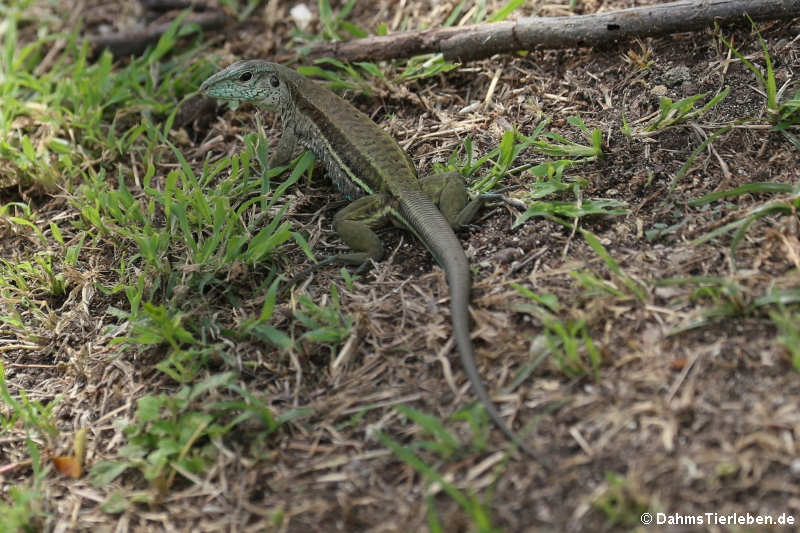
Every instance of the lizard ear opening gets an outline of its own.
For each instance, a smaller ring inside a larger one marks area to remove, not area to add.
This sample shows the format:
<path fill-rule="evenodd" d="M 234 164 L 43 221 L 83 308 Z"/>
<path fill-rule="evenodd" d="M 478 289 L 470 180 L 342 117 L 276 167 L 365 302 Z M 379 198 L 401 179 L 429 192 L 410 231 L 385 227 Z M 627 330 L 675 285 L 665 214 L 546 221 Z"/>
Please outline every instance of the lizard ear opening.
<path fill-rule="evenodd" d="M 277 88 L 279 86 L 280 82 L 278 77 L 274 75 L 270 78 L 270 83 L 273 88 Z"/>

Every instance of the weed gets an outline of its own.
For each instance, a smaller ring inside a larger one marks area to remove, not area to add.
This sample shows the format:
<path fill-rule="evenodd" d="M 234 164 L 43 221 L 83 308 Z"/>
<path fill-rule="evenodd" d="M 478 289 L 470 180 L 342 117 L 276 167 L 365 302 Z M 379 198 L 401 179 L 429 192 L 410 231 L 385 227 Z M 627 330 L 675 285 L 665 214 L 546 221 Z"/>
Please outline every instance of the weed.
<path fill-rule="evenodd" d="M 509 0 L 506 4 L 496 11 L 485 20 L 489 23 L 496 22 L 500 22 L 508 18 L 513 12 L 524 4 L 524 0 Z"/>
<path fill-rule="evenodd" d="M 45 529 L 42 524 L 46 517 L 44 512 L 42 488 L 48 473 L 43 465 L 39 447 L 43 441 L 48 449 L 53 449 L 59 432 L 52 412 L 60 398 L 56 398 L 48 404 L 37 401 L 31 401 L 24 390 L 19 390 L 19 395 L 12 395 L 8 388 L 4 367 L 0 361 L 0 399 L 7 408 L 0 412 L 0 434 L 21 423 L 25 430 L 25 441 L 33 474 L 30 487 L 11 486 L 4 490 L 3 499 L 0 503 L 0 533 L 14 533 L 18 531 L 37 531 Z"/>
<path fill-rule="evenodd" d="M 467 513 L 479 533 L 493 533 L 498 531 L 491 523 L 490 509 L 475 496 L 471 494 L 465 494 L 449 481 L 432 466 L 423 461 L 414 451 L 411 447 L 405 446 L 380 431 L 377 435 L 382 444 L 388 448 L 402 461 L 424 476 L 430 484 L 443 491 Z M 431 427 L 429 417 L 413 411 L 407 408 L 397 407 L 402 412 L 412 415 L 414 419 L 421 420 L 427 427 Z M 435 527 L 438 521 L 432 499 L 428 500 L 429 510 L 429 522 Z M 434 428 L 437 435 L 442 436 L 443 432 L 438 429 Z M 441 442 L 433 448 L 440 450 Z M 425 446 L 432 445 L 431 441 L 422 445 Z"/>
<path fill-rule="evenodd" d="M 592 233 L 587 230 L 581 229 L 581 233 L 595 252 L 603 261 L 611 272 L 628 290 L 637 299 L 643 303 L 647 301 L 647 295 L 641 284 L 636 281 L 624 272 L 616 261 L 608 252 L 597 237 Z"/>
<path fill-rule="evenodd" d="M 0 363 L 0 397 L 12 411 L 11 418 L 3 421 L 2 426 L 9 427 L 18 421 L 22 423 L 28 433 L 45 442 L 47 447 L 51 449 L 55 447 L 55 442 L 59 433 L 53 413 L 54 408 L 60 402 L 60 396 L 47 403 L 43 403 L 39 401 L 33 401 L 29 399 L 25 390 L 20 389 L 17 396 L 12 396 L 8 388 L 2 363 Z"/>
<path fill-rule="evenodd" d="M 698 109 L 696 107 L 699 102 L 707 97 L 709 93 L 704 93 L 690 96 L 675 102 L 670 98 L 662 96 L 659 100 L 660 113 L 643 131 L 649 133 L 656 132 L 683 122 L 687 122 L 698 118 L 702 116 L 711 109 L 717 106 L 730 93 L 730 87 L 726 87 L 719 92 Z"/>
<path fill-rule="evenodd" d="M 779 90 L 773 67 L 772 60 L 769 53 L 766 42 L 761 35 L 755 23 L 748 15 L 747 17 L 760 42 L 765 62 L 765 73 L 756 65 L 750 61 L 726 39 L 720 33 L 719 38 L 732 53 L 750 70 L 764 91 L 766 98 L 766 110 L 770 120 L 774 124 L 773 131 L 780 131 L 795 147 L 800 148 L 800 140 L 787 129 L 790 127 L 800 125 L 800 91 L 796 92 L 793 98 L 781 102 L 783 93 L 792 80 L 788 80 Z"/>
<path fill-rule="evenodd" d="M 43 490 L 47 472 L 43 467 L 40 453 L 36 445 L 31 439 L 27 437 L 26 444 L 31 460 L 31 465 L 33 472 L 31 487 L 11 486 L 4 490 L 4 501 L 0 501 L 0 533 L 17 533 L 21 532 L 30 533 L 47 529 L 45 525 L 48 517 L 44 510 L 44 494 Z M 2 378 L 2 369 L 0 369 L 0 378 Z"/>
<path fill-rule="evenodd" d="M 793 312 L 781 305 L 778 310 L 769 312 L 769 317 L 778 329 L 779 334 L 775 341 L 782 344 L 790 355 L 792 364 L 795 370 L 800 372 L 800 329 L 797 327 L 800 322 L 800 312 L 796 311 Z"/>
<path fill-rule="evenodd" d="M 568 228 L 573 225 L 567 220 L 571 219 L 576 223 L 578 219 L 586 216 L 597 215 L 613 216 L 627 214 L 628 210 L 625 203 L 611 199 L 582 199 L 582 189 L 589 185 L 587 181 L 580 178 L 568 178 L 564 176 L 564 171 L 577 163 L 572 160 L 559 160 L 559 161 L 543 163 L 532 168 L 529 172 L 539 179 L 531 184 L 528 190 L 518 197 L 528 205 L 527 210 L 515 220 L 513 227 L 517 227 L 533 217 L 542 217 L 556 222 Z M 543 200 L 548 195 L 570 192 L 575 197 L 576 201 L 554 200 Z"/>
<path fill-rule="evenodd" d="M 574 115 L 566 118 L 568 123 L 578 128 L 585 141 L 589 143 L 588 145 L 571 141 L 554 132 L 544 132 L 537 135 L 538 127 L 529 143 L 535 151 L 554 157 L 580 157 L 592 160 L 602 157 L 603 153 L 602 144 L 602 132 L 596 128 L 590 130 L 578 115 Z M 544 138 L 550 140 L 540 140 L 536 137 Z M 543 124 L 549 123 L 547 119 Z"/>
<path fill-rule="evenodd" d="M 734 279 L 704 276 L 691 276 L 689 277 L 668 278 L 654 282 L 654 286 L 690 286 L 694 287 L 689 296 L 690 301 L 694 303 L 697 310 L 692 317 L 679 327 L 671 329 L 667 334 L 673 336 L 694 329 L 706 327 L 718 322 L 733 318 L 768 314 L 781 333 L 777 342 L 785 343 L 793 339 L 791 332 L 784 329 L 792 315 L 790 309 L 785 308 L 800 303 L 800 290 L 796 288 L 780 289 L 771 289 L 759 297 L 755 297 L 747 291 Z"/>
<path fill-rule="evenodd" d="M 653 50 L 649 43 L 638 38 L 636 41 L 639 47 L 639 51 L 629 49 L 622 57 L 623 61 L 635 67 L 637 70 L 644 71 L 648 70 L 653 65 Z"/>
<path fill-rule="evenodd" d="M 184 386 L 175 394 L 146 395 L 139 399 L 133 422 L 122 422 L 128 443 L 121 448 L 119 453 L 121 460 L 97 462 L 89 475 L 96 486 L 106 486 L 122 473 L 131 468 L 137 468 L 161 495 L 171 487 L 177 474 L 200 474 L 213 463 L 217 448 L 210 443 L 211 439 L 227 434 L 240 423 L 253 417 L 259 420 L 265 425 L 263 437 L 276 431 L 285 421 L 305 413 L 296 411 L 277 419 L 255 398 L 234 383 L 234 374 L 229 372 L 213 375 L 192 386 Z M 233 401 L 208 401 L 209 394 L 226 389 L 237 393 L 245 399 Z M 230 416 L 238 411 L 238 416 Z"/>
<path fill-rule="evenodd" d="M 300 295 L 298 301 L 300 309 L 294 311 L 294 316 L 307 330 L 300 336 L 300 341 L 308 341 L 313 343 L 330 344 L 332 353 L 338 344 L 345 340 L 350 335 L 354 320 L 352 316 L 344 314 L 341 309 L 338 290 L 335 286 L 331 284 L 330 291 L 330 302 L 326 304 L 316 304 L 307 295 Z"/>
<path fill-rule="evenodd" d="M 229 9 L 232 13 L 238 13 L 237 18 L 238 22 L 242 22 L 247 19 L 256 7 L 260 4 L 260 0 L 246 0 L 246 4 L 243 0 L 221 0 L 221 4 Z"/>
<path fill-rule="evenodd" d="M 335 41 L 342 40 L 346 38 L 341 32 L 346 32 L 350 37 L 361 38 L 367 36 L 367 32 L 346 20 L 355 5 L 357 0 L 348 0 L 336 14 L 331 7 L 329 0 L 318 0 L 318 7 L 322 33 L 317 37 L 324 41 Z"/>
<path fill-rule="evenodd" d="M 604 514 L 609 525 L 620 526 L 628 528 L 641 523 L 640 517 L 649 509 L 647 502 L 639 492 L 633 488 L 625 478 L 611 472 L 607 472 L 605 482 L 598 491 L 592 505 Z"/>
<path fill-rule="evenodd" d="M 750 192 L 789 192 L 788 196 L 783 199 L 769 201 L 749 210 L 743 217 L 724 225 L 693 240 L 688 244 L 695 246 L 735 230 L 730 246 L 731 255 L 734 256 L 737 247 L 752 224 L 763 217 L 774 215 L 796 216 L 800 205 L 800 185 L 766 184 L 753 183 L 730 190 L 712 194 L 696 200 L 694 205 L 702 205 L 720 198 L 736 196 Z"/>
<path fill-rule="evenodd" d="M 549 294 L 540 295 L 521 285 L 514 283 L 512 287 L 531 301 L 515 305 L 513 310 L 530 314 L 539 320 L 544 327 L 544 339 L 553 364 L 559 371 L 570 377 L 579 377 L 589 374 L 596 379 L 602 357 L 591 338 L 584 319 L 573 319 L 561 320 L 555 315 L 563 309 L 555 295 Z"/>
<path fill-rule="evenodd" d="M 506 174 L 529 169 L 535 177 L 547 177 L 551 184 L 554 179 L 560 182 L 564 171 L 582 161 L 590 161 L 602 155 L 601 133 L 598 129 L 589 130 L 578 116 L 568 117 L 568 122 L 578 127 L 582 134 L 593 145 L 587 146 L 572 142 L 553 132 L 546 132 L 545 128 L 549 125 L 550 119 L 541 121 L 529 136 L 522 135 L 515 130 L 505 131 L 499 145 L 473 162 L 473 146 L 470 138 L 465 139 L 461 149 L 452 151 L 445 165 L 434 163 L 435 172 L 444 172 L 450 170 L 458 170 L 463 176 L 468 177 L 474 174 L 485 165 L 490 164 L 488 172 L 471 186 L 472 192 L 478 194 L 488 192 L 493 189 Z M 562 157 L 577 157 L 585 159 L 564 159 L 552 162 L 546 162 L 532 168 L 528 165 L 512 170 L 512 165 L 527 148 L 548 155 Z M 538 198 L 542 186 L 535 184 L 533 198 Z M 564 189 L 558 184 L 551 192 Z M 459 159 L 459 152 L 465 153 L 463 159 Z"/>
<path fill-rule="evenodd" d="M 362 72 L 386 84 L 393 84 L 433 77 L 457 68 L 458 64 L 445 60 L 441 53 L 419 55 L 397 63 L 402 69 L 392 82 L 386 78 L 377 64 L 372 62 L 356 62 L 352 64 L 346 64 L 333 58 L 323 58 L 315 61 L 315 66 L 301 66 L 297 70 L 304 75 L 320 77 L 325 80 L 328 87 L 338 90 L 343 89 L 355 90 L 368 95 L 372 95 L 372 90 L 368 82 L 362 77 Z M 350 0 L 337 11 L 332 10 L 329 0 L 318 0 L 320 23 L 320 31 L 317 35 L 296 31 L 296 37 L 307 42 L 328 41 L 336 41 L 351 38 L 362 38 L 368 35 L 367 31 L 346 20 L 355 5 L 356 0 Z M 523 4 L 523 0 L 511 0 L 487 18 L 485 5 L 474 11 L 473 23 L 479 23 L 485 19 L 490 22 L 496 22 L 504 20 Z M 462 1 L 451 13 L 444 23 L 444 28 L 453 25 L 465 5 Z M 386 35 L 389 31 L 383 23 L 376 30 L 377 35 Z M 334 70 L 324 69 L 319 65 L 326 65 Z"/>

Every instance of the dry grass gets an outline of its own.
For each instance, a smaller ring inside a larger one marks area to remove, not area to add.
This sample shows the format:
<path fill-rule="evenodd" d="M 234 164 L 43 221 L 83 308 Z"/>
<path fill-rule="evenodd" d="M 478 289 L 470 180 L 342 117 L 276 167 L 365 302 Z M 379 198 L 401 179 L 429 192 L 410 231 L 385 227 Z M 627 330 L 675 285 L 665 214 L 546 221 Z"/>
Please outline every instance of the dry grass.
<path fill-rule="evenodd" d="M 317 271 L 288 297 L 278 299 L 269 324 L 293 339 L 292 349 L 279 349 L 259 335 L 241 335 L 242 325 L 261 312 L 275 268 L 296 275 L 310 262 L 291 240 L 261 264 L 237 263 L 214 273 L 202 291 L 189 280 L 204 269 L 184 250 L 170 249 L 171 274 L 143 281 L 157 305 L 168 292 L 193 336 L 206 335 L 202 362 L 188 388 L 235 370 L 227 382 L 193 398 L 186 411 L 215 414 L 212 425 L 231 423 L 239 411 L 212 411 L 219 401 L 243 401 L 245 391 L 276 416 L 303 410 L 301 415 L 270 433 L 256 416 L 225 433 L 204 432 L 186 452 L 203 465 L 196 473 L 178 460 L 152 481 L 134 467 L 105 485 L 35 470 L 26 434 L 43 456 L 69 455 L 76 430 L 88 428 L 86 468 L 117 457 L 132 437 L 119 422 L 133 423 L 140 398 L 162 394 L 173 402 L 182 387 L 157 368 L 170 347 L 115 344 L 114 339 L 134 335 L 133 325 L 113 309 L 130 310 L 126 293 L 107 289 L 136 283 L 130 272 L 149 272 L 130 241 L 83 223 L 81 177 L 47 188 L 0 165 L 0 205 L 24 201 L 41 232 L 57 220 L 68 246 L 50 245 L 66 289 L 56 296 L 43 290 L 48 280 L 31 281 L 29 293 L 3 292 L 0 316 L 19 314 L 23 326 L 0 321 L 0 356 L 10 394 L 53 406 L 52 416 L 38 414 L 31 419 L 53 423 L 52 433 L 20 416 L 12 405 L 0 401 L 0 501 L 16 509 L 10 486 L 28 489 L 40 499 L 29 508 L 33 530 L 164 531 L 424 531 L 433 513 L 442 531 L 630 531 L 644 511 L 707 517 L 704 513 L 800 517 L 800 401 L 800 378 L 772 314 L 785 313 L 791 330 L 800 316 L 796 300 L 781 306 L 759 300 L 779 290 L 788 295 L 800 288 L 800 247 L 797 212 L 759 218 L 732 251 L 731 232 L 697 245 L 691 242 L 789 194 L 746 194 L 698 207 L 689 201 L 753 182 L 799 184 L 798 148 L 770 127 L 754 76 L 709 31 L 580 50 L 544 51 L 471 63 L 448 73 L 404 85 L 369 81 L 376 98 L 350 98 L 395 136 L 425 174 L 470 138 L 478 155 L 495 148 L 508 128 L 528 135 L 546 117 L 554 117 L 547 129 L 581 143 L 583 139 L 565 118 L 578 113 L 588 127 L 603 131 L 604 156 L 567 171 L 588 181 L 581 198 L 610 198 L 628 204 L 625 216 L 580 218 L 579 226 L 595 234 L 624 273 L 616 276 L 580 232 L 539 217 L 513 229 L 516 213 L 504 206 L 489 207 L 460 238 L 475 270 L 472 301 L 473 335 L 480 371 L 504 418 L 541 454 L 538 464 L 512 452 L 500 433 L 483 422 L 453 352 L 444 276 L 417 241 L 394 229 L 383 234 L 389 258 L 351 283 L 335 267 Z M 206 155 L 239 154 L 256 124 L 253 109 L 213 111 L 206 102 L 169 137 L 198 175 Z M 224 64 L 236 57 L 290 57 L 288 6 L 271 1 L 206 49 Z M 547 348 L 544 319 L 512 284 L 558 298 L 560 324 L 583 324 L 602 358 L 597 371 L 565 372 Z M 321 257 L 342 245 L 329 225 L 340 203 L 328 203 L 334 192 L 319 171 L 288 191 L 288 219 Z M 161 140 L 152 152 L 99 150 L 83 160 L 84 169 L 107 169 L 113 184 L 119 166 L 134 196 L 144 199 L 147 161 L 155 161 L 154 187 L 161 191 L 177 159 Z M 442 23 L 454 3 L 359 3 L 347 20 L 369 30 L 389 20 L 389 30 Z M 624 135 L 622 116 L 636 129 L 655 113 L 663 90 L 674 100 L 727 87 L 731 94 L 702 117 L 645 135 Z M 797 92 L 800 61 L 799 20 L 761 25 L 780 85 L 791 80 L 787 95 Z M 0 217 L 0 257 L 19 265 L 44 249 L 33 229 Z M 310 329 L 297 315 L 310 310 L 302 298 L 336 311 L 340 299 L 336 341 L 320 342 L 302 336 Z M 397 407 L 403 404 L 434 417 L 467 445 L 452 451 Z M 753 62 L 764 64 L 758 41 L 748 28 L 725 29 L 724 34 Z M 406 444 L 437 475 L 423 474 L 379 436 Z M 698 146 L 722 126 L 734 125 L 703 150 L 671 190 L 676 175 Z M 771 530 L 775 527 L 728 527 L 717 522 L 696 527 L 657 527 L 672 531 Z M 511 195 L 520 194 L 534 178 L 518 171 L 502 182 Z M 67 264 L 61 255 L 84 230 L 89 235 L 75 264 Z M 108 20 L 108 12 L 80 3 L 87 29 Z M 256 231 L 270 221 L 253 208 L 241 216 Z M 527 149 L 513 165 L 540 164 L 546 157 Z M 562 14 L 567 5 L 538 5 L 536 15 Z M 464 510 L 448 486 L 477 498 Z M 489 103 L 462 114 L 463 107 L 483 100 L 496 79 Z M 644 289 L 643 301 L 627 288 L 626 279 Z M 36 120 L 15 124 L 15 130 L 35 131 Z M 603 9 L 627 7 L 628 1 L 602 2 Z M 384 64 L 385 77 L 392 81 L 399 67 Z M 580 9 L 593 12 L 601 3 L 583 2 Z M 483 512 L 491 526 L 478 526 Z M 28 26 L 19 39 L 34 37 Z"/>

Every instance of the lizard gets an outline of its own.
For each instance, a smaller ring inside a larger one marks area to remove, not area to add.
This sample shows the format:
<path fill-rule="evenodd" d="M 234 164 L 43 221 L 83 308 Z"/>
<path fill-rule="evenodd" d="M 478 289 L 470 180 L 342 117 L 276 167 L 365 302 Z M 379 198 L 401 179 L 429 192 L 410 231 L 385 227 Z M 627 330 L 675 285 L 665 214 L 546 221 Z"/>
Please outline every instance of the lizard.
<path fill-rule="evenodd" d="M 336 255 L 325 261 L 364 266 L 369 260 L 379 261 L 383 255 L 383 245 L 374 230 L 390 222 L 406 228 L 421 241 L 444 270 L 450 292 L 452 330 L 461 364 L 473 391 L 483 405 L 489 418 L 509 439 L 531 457 L 535 452 L 507 426 L 496 409 L 477 370 L 470 333 L 468 309 L 471 275 L 467 258 L 454 230 L 468 223 L 478 211 L 486 194 L 470 199 L 462 176 L 456 171 L 437 174 L 420 179 L 411 159 L 392 137 L 366 115 L 327 88 L 280 64 L 259 60 L 237 61 L 205 80 L 198 91 L 209 97 L 239 103 L 249 102 L 281 116 L 283 132 L 270 162 L 271 166 L 287 164 L 298 144 L 316 154 L 334 183 L 351 203 L 335 214 L 333 224 L 336 231 L 353 252 Z"/>

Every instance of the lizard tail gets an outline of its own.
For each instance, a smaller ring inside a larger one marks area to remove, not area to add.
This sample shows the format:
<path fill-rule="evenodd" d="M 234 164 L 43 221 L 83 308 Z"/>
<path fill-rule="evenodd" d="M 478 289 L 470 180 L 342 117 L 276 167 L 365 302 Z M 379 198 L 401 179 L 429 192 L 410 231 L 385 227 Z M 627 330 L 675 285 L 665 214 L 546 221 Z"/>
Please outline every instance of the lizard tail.
<path fill-rule="evenodd" d="M 469 264 L 462 247 L 450 225 L 438 209 L 420 190 L 418 193 L 404 192 L 405 201 L 401 207 L 401 213 L 412 230 L 426 246 L 440 265 L 445 271 L 451 296 L 451 318 L 453 326 L 453 333 L 463 369 L 467 375 L 474 392 L 485 408 L 490 419 L 507 437 L 531 457 L 537 456 L 532 448 L 526 444 L 505 424 L 493 403 L 476 367 L 473 347 L 470 335 L 468 307 L 469 303 L 469 290 L 471 285 Z"/>

